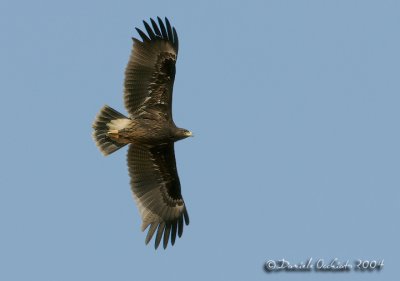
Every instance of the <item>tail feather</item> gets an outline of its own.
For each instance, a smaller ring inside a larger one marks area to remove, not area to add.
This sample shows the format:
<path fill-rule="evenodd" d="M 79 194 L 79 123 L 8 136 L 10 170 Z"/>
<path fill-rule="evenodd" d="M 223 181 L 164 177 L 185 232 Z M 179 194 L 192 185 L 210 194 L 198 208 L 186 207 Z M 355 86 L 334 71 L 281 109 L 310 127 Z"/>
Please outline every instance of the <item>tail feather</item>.
<path fill-rule="evenodd" d="M 126 143 L 120 143 L 110 138 L 107 133 L 111 129 L 110 124 L 113 128 L 114 120 L 129 120 L 127 117 L 117 111 L 106 105 L 100 110 L 92 126 L 94 130 L 93 134 L 93 138 L 101 152 L 106 156 L 116 151 L 126 145 Z"/>

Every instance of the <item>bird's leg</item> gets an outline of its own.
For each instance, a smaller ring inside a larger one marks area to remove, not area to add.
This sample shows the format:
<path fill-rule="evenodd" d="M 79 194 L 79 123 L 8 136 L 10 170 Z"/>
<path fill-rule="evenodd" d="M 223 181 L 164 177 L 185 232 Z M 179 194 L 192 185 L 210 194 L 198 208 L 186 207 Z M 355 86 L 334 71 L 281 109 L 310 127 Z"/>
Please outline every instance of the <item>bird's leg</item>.
<path fill-rule="evenodd" d="M 110 130 L 107 132 L 107 136 L 108 136 L 113 139 L 118 139 L 119 137 L 119 130 Z"/>
<path fill-rule="evenodd" d="M 123 143 L 127 144 L 130 143 L 129 139 L 124 135 L 123 130 L 118 130 L 112 129 L 114 130 L 110 130 L 107 132 L 107 136 L 113 140 L 119 143 Z"/>

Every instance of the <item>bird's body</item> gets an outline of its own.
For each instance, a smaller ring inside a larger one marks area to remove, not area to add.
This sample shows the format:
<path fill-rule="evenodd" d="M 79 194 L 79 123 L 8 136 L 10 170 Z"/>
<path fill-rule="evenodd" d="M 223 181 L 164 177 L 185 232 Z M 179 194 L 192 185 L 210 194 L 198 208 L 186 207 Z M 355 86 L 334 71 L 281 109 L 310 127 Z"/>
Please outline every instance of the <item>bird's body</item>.
<path fill-rule="evenodd" d="M 141 145 L 152 145 L 155 143 L 160 144 L 178 141 L 179 140 L 187 136 L 181 134 L 182 130 L 170 122 L 155 115 L 147 118 L 143 118 L 139 116 L 126 119 L 118 119 L 112 121 L 109 127 L 108 136 L 115 141 L 122 143 L 135 143 Z"/>
<path fill-rule="evenodd" d="M 158 24 L 151 18 L 152 29 L 148 23 L 144 22 L 148 35 L 137 29 L 143 41 L 133 38 L 134 44 L 131 56 L 125 72 L 124 95 L 125 106 L 129 114 L 129 118 L 106 105 L 100 111 L 93 125 L 94 130 L 93 135 L 95 141 L 100 150 L 104 155 L 108 155 L 128 144 L 129 148 L 127 158 L 133 194 L 143 221 L 142 230 L 149 229 L 146 239 L 146 245 L 156 232 L 155 247 L 157 248 L 163 238 L 163 247 L 167 247 L 169 238 L 171 238 L 171 244 L 175 243 L 176 234 L 181 237 L 184 223 L 189 224 L 187 209 L 181 194 L 181 188 L 175 161 L 174 148 L 174 142 L 192 136 L 191 132 L 176 126 L 172 117 L 172 93 L 175 74 L 175 67 L 178 51 L 178 38 L 175 28 L 171 27 L 167 18 L 164 22 L 158 17 Z"/>

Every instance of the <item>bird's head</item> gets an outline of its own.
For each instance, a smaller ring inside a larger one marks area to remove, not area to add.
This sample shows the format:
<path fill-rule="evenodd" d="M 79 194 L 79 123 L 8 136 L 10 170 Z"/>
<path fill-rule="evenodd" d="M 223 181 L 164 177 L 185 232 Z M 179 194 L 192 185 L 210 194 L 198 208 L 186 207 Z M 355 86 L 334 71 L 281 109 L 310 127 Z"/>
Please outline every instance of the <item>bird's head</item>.
<path fill-rule="evenodd" d="M 176 136 L 177 140 L 179 140 L 189 137 L 193 137 L 193 133 L 190 131 L 186 129 L 181 128 L 177 128 L 176 132 L 175 133 L 175 138 Z"/>

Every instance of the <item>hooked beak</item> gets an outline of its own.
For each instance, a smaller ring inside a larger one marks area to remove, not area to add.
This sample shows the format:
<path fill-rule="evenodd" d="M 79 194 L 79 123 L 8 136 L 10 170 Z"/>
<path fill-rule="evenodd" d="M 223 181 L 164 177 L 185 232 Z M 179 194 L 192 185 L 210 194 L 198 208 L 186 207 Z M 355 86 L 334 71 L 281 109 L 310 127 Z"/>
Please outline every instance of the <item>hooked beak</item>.
<path fill-rule="evenodd" d="M 186 132 L 185 135 L 187 137 L 194 137 L 193 133 L 190 131 L 188 132 Z"/>

